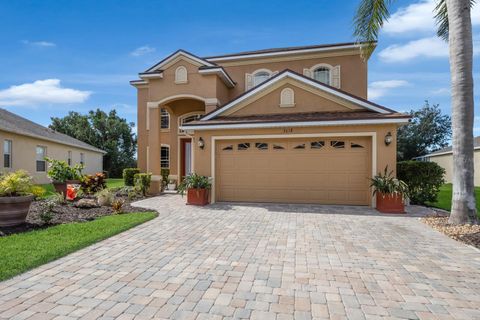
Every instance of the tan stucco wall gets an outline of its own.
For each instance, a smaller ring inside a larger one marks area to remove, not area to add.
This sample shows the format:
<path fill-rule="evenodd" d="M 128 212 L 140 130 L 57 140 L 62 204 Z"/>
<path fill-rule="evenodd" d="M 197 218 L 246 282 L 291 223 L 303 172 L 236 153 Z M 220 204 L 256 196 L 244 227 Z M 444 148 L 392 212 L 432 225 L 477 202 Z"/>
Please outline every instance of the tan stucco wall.
<path fill-rule="evenodd" d="M 280 134 L 285 136 L 294 134 L 331 133 L 339 133 L 337 134 L 347 133 L 376 132 L 377 136 L 377 141 L 376 145 L 377 151 L 377 156 L 376 160 L 377 166 L 377 172 L 383 171 L 386 166 L 391 170 L 396 170 L 396 125 L 390 125 L 348 126 L 314 127 L 304 128 L 296 128 L 248 129 L 225 130 L 196 131 L 194 136 L 197 141 L 201 136 L 206 143 L 203 151 L 194 143 L 194 161 L 193 170 L 198 174 L 208 176 L 212 176 L 211 168 L 212 136 L 235 136 L 258 135 L 276 135 Z M 388 146 L 385 145 L 384 138 L 389 131 L 393 136 L 393 142 Z"/>
<path fill-rule="evenodd" d="M 258 99 L 251 102 L 247 101 L 243 104 L 239 105 L 240 110 L 230 113 L 231 112 L 224 113 L 233 116 L 264 114 L 297 113 L 304 112 L 332 112 L 336 111 L 345 112 L 359 110 L 364 111 L 365 109 L 346 102 L 342 105 L 338 104 L 339 99 L 330 94 L 322 93 L 323 97 L 318 95 L 320 93 L 318 89 L 314 90 L 307 86 L 298 87 L 295 80 L 287 79 L 275 89 L 271 90 L 263 96 L 260 94 L 256 95 L 251 99 Z M 281 91 L 285 88 L 291 88 L 294 92 L 294 97 L 295 107 L 280 107 L 280 101 Z M 307 91 L 304 88 L 312 90 L 312 92 Z M 332 101 L 333 98 L 338 101 Z M 314 91 L 318 94 L 311 93 Z"/>
<path fill-rule="evenodd" d="M 45 172 L 36 172 L 36 146 L 45 146 L 47 149 L 47 156 L 54 159 L 67 161 L 68 157 L 68 151 L 72 151 L 72 165 L 80 163 L 80 153 L 84 153 L 85 157 L 85 168 L 82 173 L 89 174 L 103 171 L 103 155 L 100 153 L 48 141 L 6 132 L 0 130 L 0 140 L 2 148 L 0 152 L 1 156 L 0 163 L 1 163 L 0 170 L 5 171 L 13 171 L 21 169 L 25 170 L 33 176 L 35 182 L 41 184 L 51 182 Z M 5 139 L 12 140 L 12 168 L 8 169 L 3 168 L 3 142 Z"/>
<path fill-rule="evenodd" d="M 139 88 L 137 92 L 137 165 L 144 173 L 147 168 L 147 153 L 146 149 L 148 141 L 148 133 L 146 129 L 146 113 L 148 97 L 148 88 Z"/>
<path fill-rule="evenodd" d="M 446 154 L 429 158 L 429 161 L 435 162 L 439 165 L 444 168 L 446 172 L 444 176 L 446 183 L 452 183 L 453 167 L 453 159 L 452 154 Z M 475 171 L 474 176 L 474 186 L 480 186 L 480 150 L 475 150 L 474 155 L 474 167 Z"/>
<path fill-rule="evenodd" d="M 341 89 L 345 91 L 363 98 L 367 98 L 367 63 L 363 60 L 358 52 L 342 56 L 335 56 L 315 55 L 313 58 L 312 55 L 298 55 L 290 57 L 284 57 L 279 61 L 274 61 L 280 59 L 261 59 L 237 62 L 217 62 L 217 64 L 222 65 L 235 82 L 237 82 L 236 87 L 230 90 L 230 99 L 232 99 L 245 91 L 245 74 L 254 72 L 259 69 L 265 68 L 274 72 L 289 69 L 298 73 L 303 74 L 303 69 L 312 67 L 317 64 L 326 63 L 334 66 L 341 65 Z"/>

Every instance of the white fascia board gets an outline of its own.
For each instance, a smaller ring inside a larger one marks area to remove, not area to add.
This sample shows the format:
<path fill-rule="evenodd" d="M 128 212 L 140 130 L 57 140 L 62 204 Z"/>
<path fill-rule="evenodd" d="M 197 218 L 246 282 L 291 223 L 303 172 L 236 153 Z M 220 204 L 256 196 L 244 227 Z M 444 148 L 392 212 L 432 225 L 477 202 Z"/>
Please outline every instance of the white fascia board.
<path fill-rule="evenodd" d="M 300 127 L 323 126 L 357 125 L 383 124 L 402 123 L 408 123 L 409 119 L 407 118 L 397 118 L 393 119 L 370 119 L 348 120 L 317 121 L 282 122 L 260 123 L 249 123 L 227 124 L 196 125 L 182 126 L 179 128 L 182 130 L 208 130 L 231 129 L 275 128 L 280 127 Z"/>
<path fill-rule="evenodd" d="M 216 111 L 211 113 L 200 120 L 209 120 L 233 107 L 239 103 L 251 97 L 252 96 L 287 77 L 290 77 L 298 81 L 312 86 L 318 89 L 344 99 L 373 111 L 375 111 L 383 114 L 387 114 L 392 113 L 384 109 L 371 104 L 361 100 L 355 98 L 349 95 L 339 92 L 338 91 L 322 85 L 316 82 L 309 79 L 287 71 L 269 81 L 268 80 L 254 89 L 242 96 L 238 99 L 231 102 Z"/>
<path fill-rule="evenodd" d="M 201 69 L 199 69 L 199 73 L 202 74 L 216 74 L 220 76 L 220 77 L 228 87 L 232 88 L 236 85 L 235 84 L 222 68 L 218 67 L 220 68 Z"/>
<path fill-rule="evenodd" d="M 213 64 L 208 61 L 194 56 L 182 50 L 180 50 L 175 54 L 166 59 L 167 60 L 162 61 L 156 65 L 155 65 L 146 71 L 146 72 L 150 72 L 155 71 L 179 56 L 184 56 L 201 64 L 202 65 L 210 66 L 214 66 L 214 64 Z"/>
<path fill-rule="evenodd" d="M 142 79 L 150 79 L 163 78 L 163 72 L 159 72 L 155 73 L 150 73 L 148 74 L 144 73 L 140 73 L 139 76 Z"/>
<path fill-rule="evenodd" d="M 145 85 L 149 84 L 148 83 L 148 81 L 142 80 L 132 80 L 131 82 L 130 80 L 130 85 L 134 86 L 135 87 Z"/>
<path fill-rule="evenodd" d="M 235 55 L 224 57 L 210 58 L 206 58 L 206 60 L 215 62 L 219 61 L 223 61 L 245 59 L 259 58 L 266 57 L 272 57 L 286 55 L 294 54 L 311 53 L 340 50 L 347 49 L 358 49 L 363 46 L 360 44 L 354 44 L 352 45 L 336 46 L 317 48 L 304 49 L 283 51 L 264 53 L 245 54 Z"/>

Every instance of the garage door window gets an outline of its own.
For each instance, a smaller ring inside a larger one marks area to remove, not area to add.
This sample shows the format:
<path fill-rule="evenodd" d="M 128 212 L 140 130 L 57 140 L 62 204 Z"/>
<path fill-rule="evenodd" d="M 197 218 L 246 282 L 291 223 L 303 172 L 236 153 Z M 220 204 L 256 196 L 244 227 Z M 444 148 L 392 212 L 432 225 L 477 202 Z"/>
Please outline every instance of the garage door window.
<path fill-rule="evenodd" d="M 313 149 L 320 149 L 324 147 L 325 145 L 325 141 L 315 141 L 310 143 L 310 148 Z"/>
<path fill-rule="evenodd" d="M 297 145 L 293 148 L 297 150 L 301 149 L 305 149 L 305 143 Z"/>
<path fill-rule="evenodd" d="M 242 143 L 238 144 L 238 150 L 246 150 L 250 148 L 250 143 Z"/>
<path fill-rule="evenodd" d="M 255 146 L 258 150 L 268 150 L 268 144 L 266 143 L 256 143 Z"/>
<path fill-rule="evenodd" d="M 351 142 L 351 148 L 363 148 L 365 147 L 357 143 Z"/>
<path fill-rule="evenodd" d="M 232 151 L 233 149 L 233 145 L 229 145 L 225 147 L 221 150 L 226 151 Z"/>
<path fill-rule="evenodd" d="M 330 142 L 330 145 L 334 148 L 338 149 L 342 149 L 345 148 L 345 142 L 343 141 L 338 141 L 334 140 Z"/>
<path fill-rule="evenodd" d="M 276 150 L 283 150 L 286 148 L 282 145 L 278 144 L 273 144 L 273 149 Z"/>

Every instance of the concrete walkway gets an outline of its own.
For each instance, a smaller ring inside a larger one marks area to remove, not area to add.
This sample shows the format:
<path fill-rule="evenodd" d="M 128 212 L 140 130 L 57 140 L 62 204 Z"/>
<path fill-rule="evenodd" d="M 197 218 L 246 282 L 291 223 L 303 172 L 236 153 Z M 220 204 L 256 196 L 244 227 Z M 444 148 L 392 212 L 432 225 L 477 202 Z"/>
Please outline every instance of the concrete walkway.
<path fill-rule="evenodd" d="M 202 208 L 184 205 L 184 199 L 174 195 L 167 195 L 140 201 L 137 205 L 158 210 L 160 215 L 157 219 L 0 284 L 0 319 L 230 319 L 234 318 L 275 319 L 480 319 L 480 252 L 438 233 L 411 216 L 384 216 L 368 208 L 331 206 L 282 205 L 236 205 L 218 204 Z"/>

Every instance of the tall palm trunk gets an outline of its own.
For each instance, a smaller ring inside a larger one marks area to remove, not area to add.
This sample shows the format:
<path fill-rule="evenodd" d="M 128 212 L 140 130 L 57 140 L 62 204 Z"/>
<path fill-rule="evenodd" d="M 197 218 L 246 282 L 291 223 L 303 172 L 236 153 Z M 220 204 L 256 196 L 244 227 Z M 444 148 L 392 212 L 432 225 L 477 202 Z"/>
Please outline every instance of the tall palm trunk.
<path fill-rule="evenodd" d="M 473 223 L 477 221 L 476 216 L 476 209 L 474 193 L 474 154 L 473 129 L 474 111 L 472 70 L 473 56 L 473 46 L 470 7 L 470 0 L 446 0 L 448 16 L 449 35 L 450 68 L 451 74 L 452 108 L 453 184 L 452 207 L 449 222 L 455 224 Z"/>

